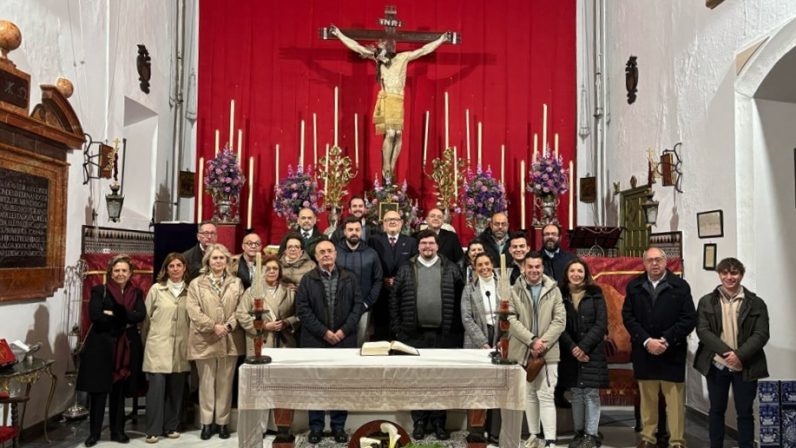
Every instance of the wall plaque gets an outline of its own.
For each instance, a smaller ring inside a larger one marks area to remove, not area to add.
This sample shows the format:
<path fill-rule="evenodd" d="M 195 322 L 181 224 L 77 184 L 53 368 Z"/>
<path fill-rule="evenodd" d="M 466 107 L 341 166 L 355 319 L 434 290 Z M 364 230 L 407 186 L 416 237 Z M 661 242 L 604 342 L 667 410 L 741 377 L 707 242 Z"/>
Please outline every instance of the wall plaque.
<path fill-rule="evenodd" d="M 0 228 L 4 229 L 0 237 L 0 268 L 16 268 L 45 267 L 47 262 L 47 244 L 49 189 L 49 180 L 43 177 L 0 167 L 0 207 L 3 211 L 0 215 Z"/>

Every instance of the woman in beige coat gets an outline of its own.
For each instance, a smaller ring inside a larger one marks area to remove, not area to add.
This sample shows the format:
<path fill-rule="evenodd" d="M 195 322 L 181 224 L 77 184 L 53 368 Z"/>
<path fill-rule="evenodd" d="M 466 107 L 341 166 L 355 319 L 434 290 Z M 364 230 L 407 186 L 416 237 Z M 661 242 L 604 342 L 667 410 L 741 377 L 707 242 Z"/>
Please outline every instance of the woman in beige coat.
<path fill-rule="evenodd" d="M 263 315 L 265 333 L 263 347 L 296 347 L 295 331 L 297 330 L 299 319 L 295 312 L 294 291 L 289 289 L 280 283 L 282 272 L 278 259 L 272 255 L 263 259 L 264 282 L 263 286 L 264 308 L 269 312 Z M 254 356 L 254 338 L 256 334 L 254 326 L 254 318 L 249 312 L 254 309 L 254 292 L 255 284 L 253 279 L 252 287 L 246 290 L 240 301 L 237 311 L 237 318 L 246 335 L 246 356 Z"/>
<path fill-rule="evenodd" d="M 187 373 L 191 370 L 187 357 L 187 342 L 189 327 L 189 321 L 186 308 L 187 296 L 187 286 L 184 281 L 188 263 L 182 254 L 173 252 L 167 255 L 158 276 L 158 282 L 151 287 L 145 301 L 147 316 L 145 323 L 146 338 L 143 365 L 143 371 L 147 373 L 149 384 L 146 400 L 147 410 L 146 443 L 156 443 L 161 435 L 171 438 L 179 438 L 178 427 L 182 405 L 182 399 Z"/>
<path fill-rule="evenodd" d="M 211 243 L 207 248 L 203 257 L 201 275 L 192 281 L 189 287 L 187 308 L 191 323 L 188 342 L 188 359 L 196 361 L 199 378 L 200 419 L 202 426 L 200 438 L 205 441 L 213 435 L 215 423 L 220 438 L 225 439 L 230 437 L 228 425 L 229 421 L 232 396 L 232 387 L 237 358 L 244 351 L 243 334 L 238 325 L 235 314 L 243 290 L 241 281 L 230 270 L 231 255 L 224 245 Z"/>
<path fill-rule="evenodd" d="M 285 248 L 279 260 L 282 269 L 281 276 L 281 283 L 294 292 L 295 292 L 304 274 L 310 271 L 316 267 L 316 263 L 310 259 L 309 255 L 305 251 L 304 241 L 301 235 L 297 233 L 291 233 L 286 236 Z"/>

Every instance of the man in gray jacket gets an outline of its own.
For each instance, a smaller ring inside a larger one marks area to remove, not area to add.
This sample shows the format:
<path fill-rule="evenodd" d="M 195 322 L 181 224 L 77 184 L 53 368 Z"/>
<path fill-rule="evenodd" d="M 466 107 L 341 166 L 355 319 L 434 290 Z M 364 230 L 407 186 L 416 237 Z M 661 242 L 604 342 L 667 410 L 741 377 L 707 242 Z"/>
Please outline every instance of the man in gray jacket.
<path fill-rule="evenodd" d="M 525 448 L 540 448 L 546 446 L 554 446 L 556 438 L 556 411 L 554 403 L 554 391 L 557 383 L 560 355 L 558 341 L 565 328 L 566 322 L 566 313 L 561 294 L 554 280 L 543 274 L 543 263 L 542 254 L 538 252 L 530 252 L 526 255 L 523 265 L 523 276 L 514 284 L 510 298 L 510 307 L 513 313 L 508 319 L 510 323 L 509 334 L 509 358 L 524 365 L 532 358 L 544 357 L 545 365 L 535 378 L 527 386 L 528 391 L 526 413 L 530 436 Z M 540 420 L 544 431 L 544 439 L 537 439 L 540 429 Z M 503 443 L 504 433 L 500 435 Z"/>

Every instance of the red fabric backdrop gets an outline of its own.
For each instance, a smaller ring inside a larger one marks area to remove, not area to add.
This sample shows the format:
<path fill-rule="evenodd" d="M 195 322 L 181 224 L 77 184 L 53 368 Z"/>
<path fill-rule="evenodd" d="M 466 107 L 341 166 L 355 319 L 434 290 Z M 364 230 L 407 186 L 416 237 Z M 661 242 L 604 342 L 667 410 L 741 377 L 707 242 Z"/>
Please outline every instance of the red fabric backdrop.
<path fill-rule="evenodd" d="M 248 172 L 248 156 L 255 156 L 253 224 L 266 241 L 277 242 L 287 225 L 272 212 L 275 144 L 281 144 L 280 178 L 286 174 L 288 164 L 296 165 L 299 149 L 299 120 L 306 120 L 305 165 L 312 162 L 312 113 L 317 113 L 319 158 L 326 144 L 333 141 L 333 87 L 340 86 L 340 114 L 339 143 L 353 157 L 353 115 L 360 114 L 360 171 L 348 190 L 356 194 L 372 187 L 374 175 L 381 170 L 381 137 L 375 135 L 370 117 L 377 92 L 374 63 L 361 58 L 336 40 L 324 41 L 319 38 L 319 28 L 333 24 L 341 28 L 379 28 L 378 19 L 384 15 L 384 3 L 370 0 L 299 0 L 274 2 L 203 0 L 200 4 L 198 136 L 197 159 L 213 157 L 214 129 L 221 129 L 221 146 L 229 137 L 229 100 L 236 99 L 235 126 L 243 129 L 244 172 Z M 444 141 L 444 91 L 450 93 L 451 145 L 457 145 L 461 156 L 465 151 L 465 109 L 470 109 L 472 158 L 476 158 L 476 122 L 483 121 L 483 164 L 491 166 L 496 177 L 500 176 L 500 144 L 506 144 L 506 183 L 512 227 L 519 227 L 520 200 L 519 173 L 520 159 L 530 160 L 534 133 L 542 134 L 542 105 L 549 104 L 548 139 L 552 147 L 554 131 L 560 133 L 560 151 L 566 162 L 573 159 L 576 134 L 576 12 L 574 0 L 441 0 L 430 2 L 400 0 L 388 2 L 395 5 L 404 30 L 456 31 L 462 34 L 462 45 L 445 45 L 432 54 L 410 63 L 407 74 L 405 127 L 402 150 L 397 168 L 399 182 L 407 179 L 412 197 L 419 198 L 424 211 L 434 205 L 433 181 L 421 174 L 424 112 L 431 111 L 428 161 L 440 155 Z M 459 216 L 453 222 L 465 242 L 472 234 Z M 563 196 L 558 218 L 566 224 L 568 196 Z M 241 228 L 245 226 L 247 188 L 242 193 Z M 202 219 L 213 214 L 209 196 L 205 195 Z M 526 197 L 526 223 L 531 226 L 531 196 Z M 398 51 L 416 48 L 416 44 L 398 43 Z"/>

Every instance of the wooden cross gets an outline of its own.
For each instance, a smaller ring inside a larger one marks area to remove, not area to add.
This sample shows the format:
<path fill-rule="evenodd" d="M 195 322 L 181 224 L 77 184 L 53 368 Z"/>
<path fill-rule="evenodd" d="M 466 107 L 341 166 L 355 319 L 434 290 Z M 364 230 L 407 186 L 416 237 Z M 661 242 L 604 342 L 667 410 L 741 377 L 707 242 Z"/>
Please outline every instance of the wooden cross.
<path fill-rule="evenodd" d="M 379 24 L 384 26 L 384 30 L 368 29 L 339 28 L 345 35 L 356 40 L 366 40 L 382 42 L 386 48 L 394 50 L 396 42 L 420 42 L 424 43 L 431 42 L 437 39 L 444 32 L 422 31 L 398 31 L 397 28 L 401 27 L 402 23 L 397 17 L 397 8 L 393 5 L 387 5 L 385 8 L 385 17 L 379 19 Z M 329 27 L 324 27 L 320 29 L 320 37 L 325 40 L 337 39 L 331 33 Z M 456 32 L 451 32 L 449 38 L 449 43 L 454 44 L 459 44 L 462 40 L 460 34 Z"/>

